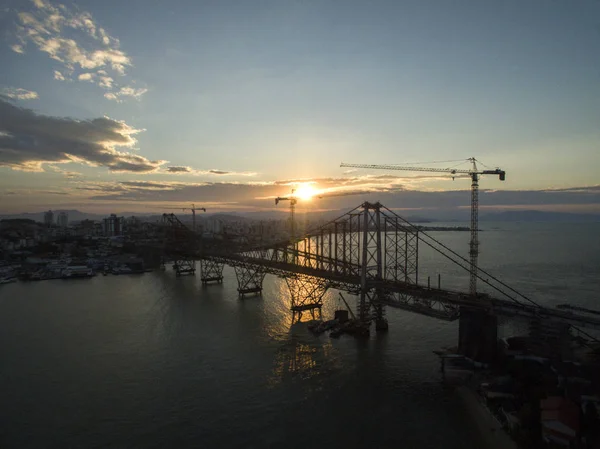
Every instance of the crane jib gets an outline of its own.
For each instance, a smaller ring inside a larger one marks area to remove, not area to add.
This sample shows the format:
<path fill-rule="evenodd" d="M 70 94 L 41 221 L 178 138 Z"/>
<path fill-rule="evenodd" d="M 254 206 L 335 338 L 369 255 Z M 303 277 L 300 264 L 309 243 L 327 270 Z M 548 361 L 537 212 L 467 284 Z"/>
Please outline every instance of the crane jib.
<path fill-rule="evenodd" d="M 396 165 L 354 164 L 341 163 L 340 167 L 347 167 L 371 169 L 398 170 L 425 172 L 449 173 L 453 180 L 456 174 L 469 174 L 472 180 L 471 187 L 471 225 L 470 223 L 471 235 L 469 252 L 470 256 L 470 294 L 476 295 L 477 269 L 479 248 L 478 237 L 478 224 L 479 194 L 478 175 L 487 175 L 489 174 L 498 175 L 500 181 L 505 181 L 505 171 L 498 168 L 491 170 L 478 171 L 475 158 L 467 159 L 472 162 L 473 166 L 471 170 L 448 168 L 434 168 Z"/>
<path fill-rule="evenodd" d="M 360 164 L 341 163 L 341 167 L 361 168 L 372 169 L 382 169 L 397 170 L 410 171 L 433 172 L 448 173 L 453 175 L 456 174 L 479 174 L 486 175 L 491 174 L 498 175 L 501 181 L 505 181 L 505 171 L 500 169 L 479 171 L 459 169 L 443 168 L 436 168 L 418 167 L 395 165 Z"/>

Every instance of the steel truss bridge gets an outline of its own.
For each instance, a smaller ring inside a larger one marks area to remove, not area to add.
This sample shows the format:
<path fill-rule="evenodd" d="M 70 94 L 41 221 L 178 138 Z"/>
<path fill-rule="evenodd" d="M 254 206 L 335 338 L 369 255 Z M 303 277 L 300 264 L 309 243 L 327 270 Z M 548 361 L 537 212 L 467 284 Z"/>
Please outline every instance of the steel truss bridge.
<path fill-rule="evenodd" d="M 471 262 L 379 203 L 366 202 L 330 222 L 313 230 L 294 240 L 265 245 L 230 239 L 203 239 L 188 228 L 173 214 L 163 214 L 165 258 L 173 261 L 178 275 L 195 273 L 194 260 L 200 260 L 201 279 L 204 284 L 223 281 L 223 265 L 234 267 L 240 297 L 261 292 L 264 278 L 268 273 L 285 279 L 290 292 L 292 313 L 299 316 L 305 311 L 320 312 L 325 292 L 331 288 L 358 296 L 357 319 L 367 326 L 374 320 L 377 329 L 386 329 L 385 307 L 397 308 L 449 321 L 457 320 L 463 314 L 477 312 L 477 316 L 520 317 L 536 321 L 553 320 L 579 330 L 583 327 L 600 328 L 600 316 L 541 306 L 480 268 L 476 278 L 495 292 L 495 296 L 484 294 L 471 295 L 467 293 L 430 287 L 419 282 L 419 248 L 425 245 L 469 272 Z"/>

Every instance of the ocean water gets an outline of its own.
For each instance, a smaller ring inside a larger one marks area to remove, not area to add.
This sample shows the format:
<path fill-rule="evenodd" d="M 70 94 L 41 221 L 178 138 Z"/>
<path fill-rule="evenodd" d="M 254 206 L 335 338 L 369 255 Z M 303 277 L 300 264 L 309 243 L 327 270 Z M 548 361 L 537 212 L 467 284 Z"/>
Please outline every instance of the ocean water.
<path fill-rule="evenodd" d="M 238 300 L 234 270 L 226 267 L 223 285 L 203 287 L 198 276 L 177 278 L 171 271 L 125 276 L 100 276 L 90 279 L 0 285 L 0 448 L 143 448 L 188 447 L 251 448 L 371 448 L 476 448 L 478 442 L 452 393 L 440 384 L 439 362 L 431 351 L 457 341 L 457 325 L 397 310 L 388 310 L 390 332 L 361 341 L 345 335 L 337 340 L 311 334 L 304 323 L 292 324 L 289 309 L 289 294 L 283 280 L 267 275 L 263 296 Z M 480 265 L 542 304 L 553 305 L 565 302 L 598 308 L 600 288 L 600 225 L 591 224 L 487 224 L 482 225 Z M 424 247 L 420 248 L 422 282 L 429 274 L 434 285 L 440 272 L 444 288 L 468 289 L 468 275 Z M 462 254 L 467 254 L 469 235 L 463 232 L 436 232 L 431 234 Z M 336 291 L 328 291 L 323 314 L 330 318 L 338 304 Z"/>

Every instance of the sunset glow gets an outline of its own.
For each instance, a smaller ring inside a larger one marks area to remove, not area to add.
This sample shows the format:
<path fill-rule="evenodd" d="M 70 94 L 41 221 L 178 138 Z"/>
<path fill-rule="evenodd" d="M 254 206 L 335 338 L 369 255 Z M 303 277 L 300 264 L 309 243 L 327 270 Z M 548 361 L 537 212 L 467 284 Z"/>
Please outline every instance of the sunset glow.
<path fill-rule="evenodd" d="M 317 190 L 309 184 L 303 184 L 296 189 L 295 194 L 299 199 L 306 200 L 310 200 L 317 194 Z"/>

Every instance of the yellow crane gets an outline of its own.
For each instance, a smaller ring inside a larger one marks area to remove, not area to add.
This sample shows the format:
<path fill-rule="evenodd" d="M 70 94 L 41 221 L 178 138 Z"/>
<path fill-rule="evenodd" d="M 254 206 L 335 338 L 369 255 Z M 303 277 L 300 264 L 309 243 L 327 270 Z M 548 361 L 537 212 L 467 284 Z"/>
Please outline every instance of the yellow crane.
<path fill-rule="evenodd" d="M 479 185 L 478 184 L 480 175 L 498 175 L 500 181 L 504 181 L 506 175 L 505 171 L 498 168 L 487 170 L 479 170 L 477 166 L 477 160 L 473 157 L 466 160 L 472 163 L 472 168 L 468 170 L 452 168 L 431 168 L 415 166 L 409 166 L 390 164 L 391 165 L 357 164 L 341 163 L 340 167 L 393 170 L 415 171 L 424 172 L 449 173 L 454 180 L 454 175 L 461 174 L 468 175 L 471 179 L 471 213 L 470 228 L 471 234 L 469 255 L 470 253 L 470 282 L 469 291 L 471 295 L 476 295 L 477 291 L 477 267 L 479 250 L 478 231 L 478 209 L 479 205 L 478 196 Z"/>

